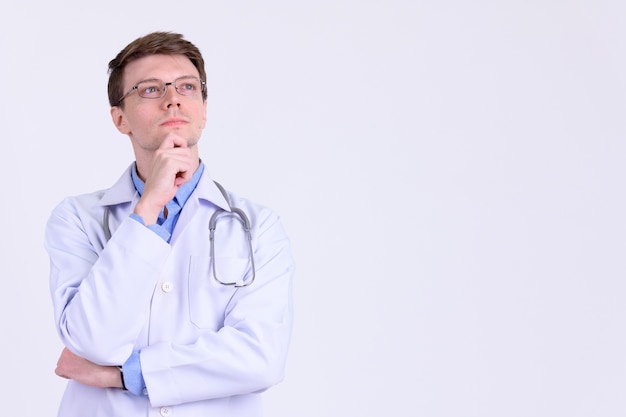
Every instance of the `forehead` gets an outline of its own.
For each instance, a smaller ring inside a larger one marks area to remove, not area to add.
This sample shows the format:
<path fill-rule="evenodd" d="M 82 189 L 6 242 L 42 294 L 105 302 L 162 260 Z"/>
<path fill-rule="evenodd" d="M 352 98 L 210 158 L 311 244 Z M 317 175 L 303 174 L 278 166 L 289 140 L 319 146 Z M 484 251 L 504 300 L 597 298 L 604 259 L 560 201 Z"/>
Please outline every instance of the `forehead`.
<path fill-rule="evenodd" d="M 124 82 L 125 86 L 131 86 L 143 80 L 154 78 L 166 81 L 170 81 L 182 76 L 194 76 L 199 77 L 199 73 L 191 61 L 185 55 L 150 55 L 133 61 L 127 64 L 124 70 Z"/>

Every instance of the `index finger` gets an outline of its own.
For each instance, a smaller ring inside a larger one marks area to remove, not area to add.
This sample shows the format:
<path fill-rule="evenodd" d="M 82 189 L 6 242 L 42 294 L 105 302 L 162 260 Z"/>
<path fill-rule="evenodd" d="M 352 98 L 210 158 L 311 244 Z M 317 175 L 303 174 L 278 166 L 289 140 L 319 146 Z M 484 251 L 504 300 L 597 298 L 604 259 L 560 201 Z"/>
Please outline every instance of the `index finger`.
<path fill-rule="evenodd" d="M 160 149 L 182 148 L 187 148 L 187 141 L 180 136 L 174 133 L 169 133 L 166 137 L 161 144 Z"/>

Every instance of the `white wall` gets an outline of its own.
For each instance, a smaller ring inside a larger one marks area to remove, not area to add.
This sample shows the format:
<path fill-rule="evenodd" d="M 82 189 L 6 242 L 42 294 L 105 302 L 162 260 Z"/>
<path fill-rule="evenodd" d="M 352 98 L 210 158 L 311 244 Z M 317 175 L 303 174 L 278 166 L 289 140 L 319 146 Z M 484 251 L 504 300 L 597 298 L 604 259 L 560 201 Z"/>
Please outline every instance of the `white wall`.
<path fill-rule="evenodd" d="M 15 4 L 0 16 L 0 102 L 3 245 L 0 260 L 4 296 L 0 307 L 4 388 L 0 391 L 5 415 L 54 416 L 64 384 L 53 372 L 60 347 L 52 321 L 42 232 L 50 210 L 65 196 L 110 186 L 132 159 L 130 144 L 111 126 L 106 95 L 107 62 L 130 41 L 153 30 L 177 30 L 201 48 L 207 62 L 210 119 L 200 149 L 213 177 L 233 190 L 279 211 L 291 237 L 298 266 L 296 284 L 297 319 L 286 381 L 266 393 L 268 416 L 426 416 L 430 417 L 623 416 L 626 411 L 625 263 L 626 235 L 625 163 L 626 57 L 625 3 L 618 0 L 403 1 L 399 0 L 244 1 L 168 2 L 163 1 L 51 2 L 39 0 Z"/>

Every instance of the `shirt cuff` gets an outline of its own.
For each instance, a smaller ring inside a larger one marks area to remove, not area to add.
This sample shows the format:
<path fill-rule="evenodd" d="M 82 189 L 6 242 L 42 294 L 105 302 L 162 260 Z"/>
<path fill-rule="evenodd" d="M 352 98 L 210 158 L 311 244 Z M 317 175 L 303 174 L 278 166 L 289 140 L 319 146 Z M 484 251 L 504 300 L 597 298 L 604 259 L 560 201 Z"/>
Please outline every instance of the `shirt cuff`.
<path fill-rule="evenodd" d="M 147 392 L 145 383 L 142 372 L 140 358 L 140 351 L 134 351 L 122 367 L 125 388 L 130 392 L 138 396 L 147 396 Z"/>
<path fill-rule="evenodd" d="M 159 236 L 165 241 L 169 243 L 170 237 L 171 237 L 171 233 L 161 226 L 162 225 L 154 224 L 146 227 L 151 230 Z M 131 212 L 130 217 L 145 226 L 145 222 L 141 216 Z"/>

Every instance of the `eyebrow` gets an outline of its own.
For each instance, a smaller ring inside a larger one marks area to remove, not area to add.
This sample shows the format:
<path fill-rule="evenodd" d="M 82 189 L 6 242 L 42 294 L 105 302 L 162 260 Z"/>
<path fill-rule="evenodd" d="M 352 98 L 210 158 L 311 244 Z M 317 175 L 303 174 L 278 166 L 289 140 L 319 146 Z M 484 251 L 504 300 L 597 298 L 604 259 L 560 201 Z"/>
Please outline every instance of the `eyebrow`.
<path fill-rule="evenodd" d="M 143 82 L 154 81 L 160 81 L 167 82 L 163 80 L 162 79 L 153 77 L 154 78 L 149 78 L 141 80 L 132 85 L 134 86 L 133 87 Z M 200 77 L 193 75 L 183 75 L 178 77 L 173 80 L 174 81 L 184 78 L 194 78 L 199 80 L 202 81 Z"/>

